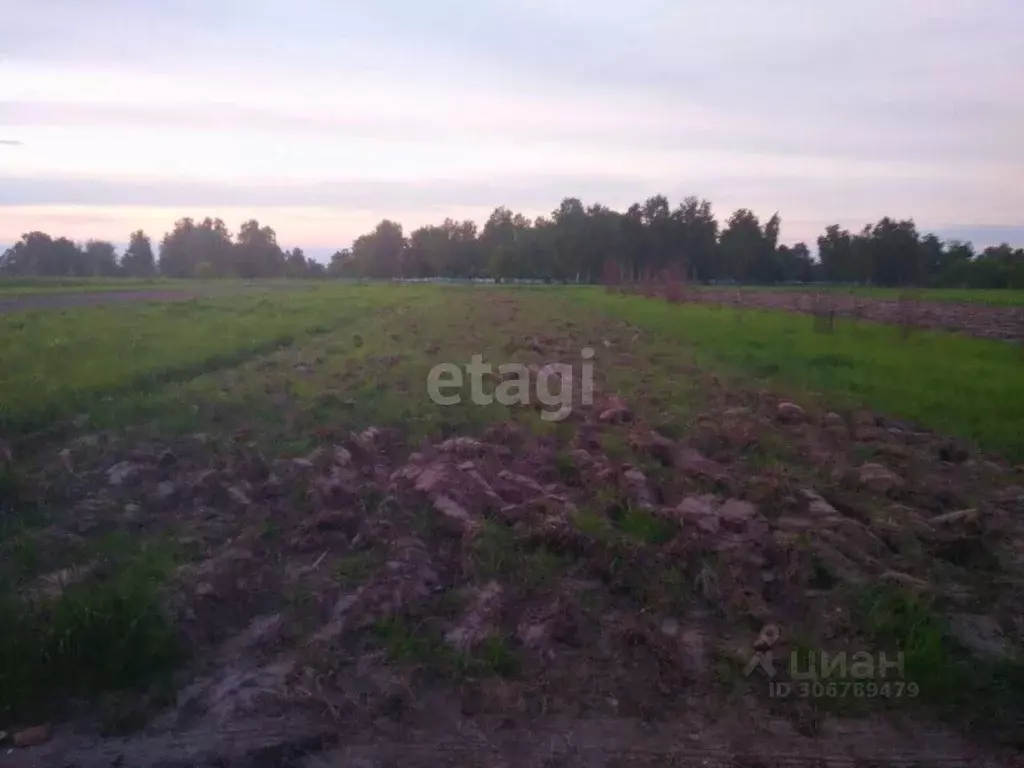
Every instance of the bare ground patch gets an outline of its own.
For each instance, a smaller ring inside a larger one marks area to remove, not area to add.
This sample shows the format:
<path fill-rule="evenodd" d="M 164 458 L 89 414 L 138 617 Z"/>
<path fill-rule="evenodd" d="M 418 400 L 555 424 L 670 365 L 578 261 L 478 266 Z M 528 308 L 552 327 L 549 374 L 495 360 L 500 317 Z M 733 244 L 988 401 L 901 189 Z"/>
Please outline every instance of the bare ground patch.
<path fill-rule="evenodd" d="M 904 299 L 884 299 L 832 292 L 820 294 L 798 291 L 763 291 L 716 289 L 703 289 L 686 292 L 686 300 L 709 304 L 764 309 L 778 309 L 816 315 L 826 308 L 837 316 L 921 328 L 959 332 L 976 337 L 1012 340 L 1024 340 L 1024 308 L 993 306 L 978 304 L 919 300 L 909 296 Z"/>

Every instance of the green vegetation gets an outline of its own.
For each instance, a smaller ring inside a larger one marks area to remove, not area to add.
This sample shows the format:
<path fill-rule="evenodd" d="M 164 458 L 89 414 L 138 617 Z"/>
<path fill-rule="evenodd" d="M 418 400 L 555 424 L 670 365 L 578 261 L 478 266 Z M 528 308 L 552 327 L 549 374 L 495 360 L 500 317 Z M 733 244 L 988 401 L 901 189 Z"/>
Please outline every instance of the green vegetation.
<path fill-rule="evenodd" d="M 334 446 L 365 426 L 398 427 L 407 452 L 448 436 L 477 434 L 497 421 L 514 421 L 556 457 L 550 470 L 573 490 L 572 533 L 556 526 L 540 535 L 523 524 L 503 525 L 492 518 L 457 548 L 458 562 L 444 571 L 477 586 L 493 579 L 505 586 L 510 605 L 538 603 L 576 580 L 598 583 L 600 594 L 650 616 L 683 616 L 698 600 L 721 605 L 730 588 L 723 563 L 711 552 L 688 558 L 674 544 L 680 524 L 625 502 L 620 475 L 595 484 L 589 467 L 570 452 L 580 421 L 542 422 L 536 409 L 470 403 L 438 407 L 422 390 L 428 371 L 439 361 L 462 363 L 478 352 L 490 363 L 573 361 L 583 345 L 597 348 L 595 372 L 602 392 L 620 394 L 636 414 L 664 435 L 697 445 L 694 415 L 742 404 L 763 384 L 812 408 L 859 404 L 979 441 L 985 448 L 1024 456 L 1024 367 L 1011 345 L 937 333 L 914 333 L 904 341 L 897 328 L 842 321 L 831 335 L 814 333 L 812 318 L 779 312 L 726 310 L 614 295 L 584 287 L 525 291 L 457 287 L 323 284 L 282 291 L 153 305 L 0 315 L 0 343 L 6 351 L 0 385 L 5 430 L 18 463 L 0 461 L 0 626 L 18 627 L 0 640 L 0 712 L 48 712 L 62 697 L 129 688 L 174 667 L 182 652 L 175 630 L 160 608 L 170 570 L 136 534 L 100 539 L 87 531 L 88 547 L 39 536 L 41 519 L 57 531 L 77 486 L 105 482 L 105 470 L 137 441 L 170 444 L 177 429 L 206 432 L 209 464 L 236 460 L 219 438 L 238 436 L 271 465 L 272 459 Z M 1016 663 L 967 662 L 933 605 L 874 594 L 864 602 L 859 626 L 876 647 L 905 651 L 908 674 L 934 704 L 961 711 L 989 693 L 995 703 L 1022 691 Z M 465 592 L 449 588 L 443 596 L 376 625 L 373 640 L 391 659 L 455 679 L 519 675 L 522 650 L 498 636 L 463 654 L 444 642 L 443 630 L 466 606 L 451 607 Z M 350 590 L 372 578 L 385 557 L 372 550 L 338 558 L 316 550 L 319 583 L 298 579 L 281 588 L 283 609 L 311 624 L 321 619 L 324 588 Z M 667 500 L 701 492 L 725 493 L 724 483 L 683 475 L 634 443 L 635 424 L 608 425 L 596 432 L 602 458 L 641 468 L 655 497 Z M 809 468 L 786 427 L 764 424 L 753 448 L 732 447 L 733 496 L 761 490 L 750 479 L 791 481 Z M 39 468 L 25 431 L 55 424 L 68 432 L 50 442 L 36 434 L 50 463 L 71 436 L 116 427 L 90 466 L 87 443 L 75 443 L 75 474 Z M 243 516 L 263 548 L 288 556 L 295 532 L 290 516 Z M 103 567 L 48 598 L 36 590 L 39 573 L 95 562 Z M 452 540 L 429 532 L 441 520 L 425 500 L 394 513 L 422 520 L 425 542 Z M 368 484 L 346 500 L 370 517 L 384 507 L 384 493 Z M 144 504 L 150 488 L 125 488 L 103 524 L 116 520 L 126 502 Z M 313 498 L 307 483 L 283 489 L 300 517 Z M 870 459 L 874 445 L 847 446 L 853 461 Z M 823 587 L 840 591 L 844 580 L 821 567 Z M 153 524 L 174 528 L 173 513 Z M 722 607 L 734 619 L 744 608 Z"/>
<path fill-rule="evenodd" d="M 341 559 L 336 566 L 336 572 L 340 583 L 347 587 L 354 587 L 364 582 L 380 563 L 381 558 L 376 552 L 356 552 Z"/>
<path fill-rule="evenodd" d="M 888 588 L 875 588 L 862 595 L 859 604 L 860 618 L 866 632 L 878 648 L 902 652 L 904 656 L 904 675 L 906 683 L 915 682 L 919 687 L 922 700 L 943 709 L 953 717 L 989 726 L 1005 721 L 1024 694 L 1024 662 L 1016 658 L 982 659 L 970 655 L 951 635 L 948 624 L 929 599 Z M 1016 737 L 1024 739 L 1024 732 Z"/>
<path fill-rule="evenodd" d="M 577 510 L 572 516 L 572 523 L 579 532 L 597 541 L 612 541 L 616 532 L 607 517 L 602 514 L 588 510 Z"/>
<path fill-rule="evenodd" d="M 742 284 L 814 283 L 1024 289 L 1024 250 L 1005 243 L 977 252 L 973 245 L 919 232 L 913 219 L 897 220 L 887 216 L 855 233 L 830 224 L 816 240 L 818 259 L 807 243 L 779 244 L 782 220 L 778 212 L 763 222 L 752 210 L 741 208 L 719 222 L 709 201 L 688 196 L 674 206 L 660 193 L 620 211 L 567 196 L 548 217 L 527 217 L 502 206 L 493 211 L 481 228 L 472 220 L 441 222 L 420 227 L 407 234 L 401 223 L 387 218 L 332 257 L 328 266 L 306 257 L 300 248 L 283 251 L 272 228 L 250 219 L 233 235 L 221 218 L 181 219 L 161 239 L 156 254 L 149 236 L 141 231 L 132 233 L 129 248 L 119 257 L 112 242 L 91 240 L 84 244 L 32 231 L 0 255 L 0 276 L 59 276 L 207 278 L 314 278 L 318 277 L 522 279 L 559 282 L 612 283 L 688 279 L 695 282 L 732 281 Z"/>
<path fill-rule="evenodd" d="M 506 640 L 493 636 L 486 638 L 471 652 L 461 653 L 444 642 L 442 638 L 422 627 L 414 626 L 401 620 L 392 618 L 377 623 L 374 628 L 374 635 L 391 660 L 399 663 L 416 665 L 440 675 L 458 680 L 467 678 L 492 676 L 515 677 L 520 673 L 520 662 Z"/>
<path fill-rule="evenodd" d="M 923 695 L 936 699 L 948 699 L 962 689 L 963 661 L 954 660 L 944 623 L 927 599 L 886 588 L 873 589 L 861 598 L 862 619 L 865 629 L 874 642 L 881 647 L 904 653 L 906 680 L 919 684 Z"/>
<path fill-rule="evenodd" d="M 642 509 L 627 507 L 618 517 L 616 521 L 618 528 L 626 535 L 640 541 L 652 544 L 662 544 L 673 539 L 679 527 L 670 521 L 659 518 Z"/>
<path fill-rule="evenodd" d="M 812 318 L 780 311 L 720 309 L 704 305 L 678 305 L 584 289 L 567 294 L 595 308 L 618 315 L 652 333 L 670 336 L 685 342 L 693 351 L 692 359 L 698 366 L 746 377 L 753 376 L 785 391 L 823 394 L 834 407 L 861 405 L 975 442 L 982 447 L 1015 458 L 1024 458 L 1024 368 L 1018 348 L 1003 342 L 969 338 L 942 332 L 915 332 L 905 341 L 897 327 L 864 322 L 841 321 L 831 334 L 814 333 Z"/>
<path fill-rule="evenodd" d="M 183 648 L 160 602 L 160 586 L 168 570 L 166 556 L 144 547 L 129 563 L 106 562 L 107 574 L 101 578 L 91 578 L 84 583 L 65 586 L 58 597 L 28 597 L 11 593 L 0 596 L 0 693 L 0 715 L 34 716 L 59 695 L 74 694 L 94 696 L 100 692 L 123 689 L 160 676 L 182 659 Z"/>
<path fill-rule="evenodd" d="M 543 547 L 532 547 L 519 540 L 511 528 L 488 520 L 472 541 L 472 560 L 475 572 L 482 578 L 492 578 L 513 582 L 529 590 L 540 589 L 550 584 L 566 566 L 565 560 L 559 555 Z"/>
<path fill-rule="evenodd" d="M 413 299 L 415 290 L 399 295 L 382 286 L 347 287 L 335 285 L 319 289 L 163 303 L 126 305 L 0 315 L 0 346 L 4 351 L 0 380 L 0 429 L 10 434 L 72 417 L 93 406 L 148 392 L 170 382 L 192 379 L 203 372 L 228 367 L 294 342 L 304 336 L 324 332 L 352 322 L 393 301 Z"/>

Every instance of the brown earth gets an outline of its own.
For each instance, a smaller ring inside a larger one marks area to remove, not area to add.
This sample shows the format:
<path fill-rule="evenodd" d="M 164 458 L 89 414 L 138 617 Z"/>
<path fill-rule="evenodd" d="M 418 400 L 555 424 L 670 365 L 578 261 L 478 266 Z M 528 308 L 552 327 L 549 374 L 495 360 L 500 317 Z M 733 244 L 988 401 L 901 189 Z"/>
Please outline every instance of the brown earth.
<path fill-rule="evenodd" d="M 16 296 L 0 296 L 0 314 L 26 311 L 95 306 L 131 302 L 161 302 L 180 301 L 258 291 L 291 289 L 295 287 L 287 283 L 265 283 L 249 286 L 228 285 L 218 286 L 185 287 L 172 289 L 154 289 L 123 291 L 84 291 L 80 293 L 70 292 Z"/>
<path fill-rule="evenodd" d="M 206 556 L 178 571 L 173 607 L 198 657 L 194 676 L 171 709 L 156 713 L 146 735 L 101 743 L 67 732 L 41 747 L 17 753 L 10 765 L 108 765 L 119 755 L 131 765 L 256 764 L 266 754 L 325 752 L 298 765 L 472 764 L 487 765 L 648 765 L 701 760 L 704 765 L 809 764 L 827 756 L 829 765 L 910 762 L 920 765 L 997 757 L 954 732 L 909 719 L 902 729 L 883 719 L 821 724 L 810 709 L 723 694 L 718 665 L 753 656 L 758 627 L 772 623 L 784 628 L 817 624 L 817 636 L 834 638 L 850 631 L 850 616 L 822 586 L 816 566 L 843 582 L 889 581 L 933 592 L 957 611 L 970 615 L 981 599 L 999 637 L 1020 641 L 1023 592 L 1017 579 L 995 592 L 975 570 L 969 556 L 1018 556 L 1024 491 L 1018 487 L 978 497 L 988 476 L 1006 469 L 952 464 L 931 475 L 917 460 L 936 449 L 926 437 L 885 432 L 890 464 L 912 480 L 906 484 L 882 465 L 834 466 L 835 484 L 825 489 L 798 488 L 771 473 L 740 475 L 731 453 L 773 410 L 769 401 L 756 411 L 739 406 L 708 419 L 698 447 L 657 437 L 638 421 L 629 428 L 637 444 L 677 471 L 659 475 L 610 460 L 600 449 L 602 423 L 622 401 L 610 405 L 587 414 L 568 465 L 559 463 L 556 446 L 525 434 L 515 424 L 497 425 L 479 440 L 460 436 L 405 456 L 392 433 L 370 428 L 333 449 L 291 461 L 268 461 L 242 450 L 220 467 L 209 468 L 196 440 L 163 449 L 143 447 L 105 470 L 107 487 L 79 503 L 71 535 L 115 525 L 145 530 L 170 514 Z M 521 669 L 508 680 L 482 671 L 451 680 L 442 672 L 392 662 L 375 635 L 384 620 L 398 621 L 458 652 L 472 652 L 492 638 L 505 638 Z M 666 527 L 665 542 L 613 538 L 617 518 L 642 508 Z M 808 422 L 786 428 L 805 451 L 827 451 L 851 429 Z M 367 558 L 365 584 L 338 584 L 346 562 Z M 873 486 L 878 506 L 849 505 L 850 487 Z M 300 587 L 311 596 L 310 605 L 281 607 L 277 595 Z M 610 488 L 607 508 L 593 507 L 583 488 Z M 576 516 L 589 509 L 606 529 L 582 526 Z M 499 552 L 473 549 L 497 531 Z M 942 556 L 950 548 L 967 553 L 959 566 Z M 958 518 L 940 510 L 976 505 Z M 268 520 L 279 529 L 271 540 L 265 533 Z M 852 429 L 880 430 L 873 421 Z"/>
<path fill-rule="evenodd" d="M 97 306 L 115 303 L 148 301 L 155 302 L 178 301 L 209 296 L 210 292 L 179 290 L 147 290 L 141 291 L 91 292 L 30 295 L 10 298 L 0 298 L 0 314 L 5 313 L 49 309 L 58 309 L 88 306 Z"/>
<path fill-rule="evenodd" d="M 811 314 L 831 310 L 838 316 L 923 328 L 960 332 L 977 337 L 1012 340 L 1024 340 L 1024 307 L 985 306 L 980 304 L 943 302 L 908 299 L 882 299 L 842 293 L 818 293 L 798 291 L 759 291 L 710 288 L 686 292 L 685 301 L 765 309 L 778 309 Z"/>
<path fill-rule="evenodd" d="M 102 704 L 82 708 L 41 744 L 4 755 L 9 766 L 548 766 L 1019 765 L 1020 712 L 998 723 L 982 708 L 948 723 L 924 701 L 849 701 L 838 711 L 812 699 L 770 699 L 762 672 L 743 673 L 757 652 L 771 650 L 785 680 L 789 648 L 870 648 L 850 598 L 856 591 L 882 583 L 926 598 L 953 621 L 962 642 L 982 659 L 1009 656 L 1024 643 L 1024 472 L 926 431 L 867 412 L 835 413 L 724 385 L 708 376 L 709 399 L 685 437 L 667 437 L 646 405 L 600 391 L 593 405 L 576 408 L 557 433 L 539 434 L 510 419 L 479 432 L 411 443 L 401 430 L 376 427 L 334 435 L 300 458 L 269 457 L 241 430 L 228 449 L 214 448 L 204 433 L 172 441 L 129 442 L 114 434 L 85 435 L 46 458 L 45 475 L 62 479 L 75 502 L 64 520 L 40 533 L 40 551 L 58 551 L 71 539 L 125 529 L 140 537 L 166 535 L 200 553 L 176 571 L 168 604 L 193 654 L 170 705 L 141 692 L 133 703 L 148 724 L 134 735 L 99 738 Z M 71 574 L 41 576 L 34 589 L 59 589 Z M 520 339 L 555 360 L 555 339 Z M 609 343 L 613 351 L 641 333 L 625 326 Z M 779 640 L 762 644 L 768 626 L 778 627 Z M 509 298 L 495 312 L 521 311 Z M 87 566 L 72 578 L 92 578 Z"/>

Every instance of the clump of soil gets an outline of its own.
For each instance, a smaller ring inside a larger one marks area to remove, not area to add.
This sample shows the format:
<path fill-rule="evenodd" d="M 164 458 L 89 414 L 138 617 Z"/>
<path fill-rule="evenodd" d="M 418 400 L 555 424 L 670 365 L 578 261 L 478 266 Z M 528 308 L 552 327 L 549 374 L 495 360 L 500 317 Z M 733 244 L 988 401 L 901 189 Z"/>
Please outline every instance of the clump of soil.
<path fill-rule="evenodd" d="M 54 473 L 72 471 L 81 496 L 63 526 L 69 536 L 129 528 L 139 536 L 166 535 L 193 554 L 172 573 L 167 606 L 192 653 L 171 703 L 151 704 L 144 733 L 105 741 L 90 735 L 87 713 L 42 745 L 16 753 L 14 765 L 48 764 L 59 757 L 76 765 L 281 764 L 382 764 L 402 758 L 416 764 L 613 765 L 649 765 L 692 756 L 723 766 L 787 753 L 806 760 L 840 756 L 856 760 L 1000 759 L 998 752 L 924 719 L 907 733 L 878 718 L 837 720 L 822 701 L 770 699 L 748 665 L 769 650 L 779 664 L 779 681 L 792 680 L 788 652 L 808 648 L 861 649 L 900 635 L 905 612 L 926 605 L 919 627 L 937 618 L 975 664 L 1009 664 L 1024 641 L 1021 556 L 1024 479 L 1009 466 L 979 457 L 923 431 L 864 413 L 822 413 L 760 393 L 720 393 L 687 440 L 671 439 L 655 429 L 621 397 L 605 397 L 573 413 L 571 439 L 537 435 L 513 421 L 430 444 L 406 446 L 400 432 L 372 427 L 298 458 L 269 460 L 243 440 L 215 454 L 201 435 L 170 446 L 74 445 L 54 459 Z M 903 646 L 909 674 L 936 674 L 918 646 Z M 86 582 L 95 574 L 84 568 L 64 575 Z"/>

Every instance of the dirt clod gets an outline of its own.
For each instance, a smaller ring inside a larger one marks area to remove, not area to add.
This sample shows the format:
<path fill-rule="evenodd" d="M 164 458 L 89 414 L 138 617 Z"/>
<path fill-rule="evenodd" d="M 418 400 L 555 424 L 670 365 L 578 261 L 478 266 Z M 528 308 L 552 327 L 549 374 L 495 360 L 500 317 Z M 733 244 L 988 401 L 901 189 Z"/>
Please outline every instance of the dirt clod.
<path fill-rule="evenodd" d="M 892 471 L 877 463 L 865 463 L 859 468 L 858 473 L 859 482 L 869 489 L 877 493 L 885 494 L 903 485 L 903 480 Z"/>
<path fill-rule="evenodd" d="M 778 419 L 785 423 L 797 423 L 802 422 L 805 418 L 805 412 L 802 407 L 794 403 L 787 401 L 782 401 L 777 405 L 776 412 Z"/>
<path fill-rule="evenodd" d="M 31 727 L 15 732 L 12 737 L 12 743 L 15 748 L 26 748 L 38 746 L 45 743 L 51 738 L 52 726 L 48 723 Z"/>

